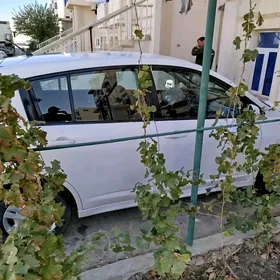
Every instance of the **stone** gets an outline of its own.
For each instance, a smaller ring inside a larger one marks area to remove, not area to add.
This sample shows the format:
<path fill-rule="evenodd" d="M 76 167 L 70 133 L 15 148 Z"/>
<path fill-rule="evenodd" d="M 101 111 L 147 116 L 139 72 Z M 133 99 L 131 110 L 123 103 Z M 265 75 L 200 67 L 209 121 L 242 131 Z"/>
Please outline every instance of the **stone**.
<path fill-rule="evenodd" d="M 141 273 L 136 273 L 135 275 L 130 277 L 130 278 L 127 279 L 129 280 L 143 280 L 143 274 Z"/>

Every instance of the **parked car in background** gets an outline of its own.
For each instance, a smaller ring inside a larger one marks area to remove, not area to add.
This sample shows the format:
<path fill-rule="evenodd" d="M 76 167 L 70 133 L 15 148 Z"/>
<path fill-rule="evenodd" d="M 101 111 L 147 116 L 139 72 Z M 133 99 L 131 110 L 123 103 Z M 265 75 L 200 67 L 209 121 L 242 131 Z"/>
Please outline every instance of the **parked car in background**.
<path fill-rule="evenodd" d="M 3 59 L 0 63 L 0 74 L 15 74 L 31 82 L 32 88 L 27 93 L 23 88 L 16 92 L 12 104 L 22 116 L 30 121 L 41 121 L 40 127 L 47 132 L 48 146 L 53 147 L 126 137 L 139 136 L 143 134 L 141 117 L 130 108 L 136 103 L 134 92 L 138 87 L 137 78 L 139 53 L 101 52 L 97 53 L 53 54 Z M 54 159 L 59 160 L 67 176 L 64 192 L 60 194 L 60 199 L 66 207 L 65 224 L 69 223 L 70 217 L 69 212 L 72 206 L 76 206 L 79 218 L 96 214 L 135 206 L 133 190 L 136 183 L 144 180 L 144 167 L 140 161 L 140 156 L 136 151 L 141 140 L 122 142 L 100 145 L 42 151 L 41 155 L 47 166 Z M 147 99 L 147 104 L 156 106 L 157 110 L 148 129 L 149 134 L 162 133 L 196 128 L 197 121 L 201 75 L 201 67 L 187 61 L 168 57 L 144 54 L 142 58 L 142 63 L 149 66 L 153 85 Z M 195 133 L 181 134 L 157 137 L 161 151 L 165 154 L 167 167 L 171 170 L 180 170 L 183 166 L 185 171 L 192 170 L 195 142 Z M 233 111 L 227 92 L 233 83 L 215 72 L 211 72 L 208 88 L 208 96 L 205 126 L 211 127 L 215 120 L 217 110 L 222 106 L 224 112 Z M 205 131 L 201 169 L 206 184 L 199 188 L 199 194 L 205 193 L 209 187 L 214 187 L 217 182 L 212 182 L 209 175 L 218 173 L 215 157 L 219 156 L 221 151 L 216 140 L 209 137 L 210 131 Z M 7 233 L 11 232 L 20 219 L 19 210 L 11 206 L 6 207 L 2 202 L 0 209 L 0 227 Z M 262 136 L 257 141 L 257 145 L 262 149 L 272 143 L 280 143 L 280 136 L 273 132 L 279 130 L 279 123 L 261 124 Z M 243 106 L 260 113 L 262 107 L 269 109 L 270 105 L 248 93 L 242 98 Z M 246 186 L 254 184 L 254 175 L 240 172 L 234 175 L 237 187 Z M 216 125 L 223 125 L 234 122 L 234 117 L 229 121 L 224 113 Z M 267 110 L 266 115 L 268 119 L 280 117 L 279 111 L 273 112 Z M 190 195 L 190 185 L 183 189 L 185 198 Z M 263 184 L 261 176 L 258 176 L 258 184 Z M 237 109 L 235 116 L 240 113 Z"/>
<path fill-rule="evenodd" d="M 13 37 L 12 32 L 10 27 L 10 23 L 7 21 L 0 21 L 0 50 L 4 52 L 10 57 L 15 55 L 15 49 L 13 43 Z"/>
<path fill-rule="evenodd" d="M 7 55 L 4 51 L 0 50 L 0 59 L 6 58 L 7 56 Z"/>

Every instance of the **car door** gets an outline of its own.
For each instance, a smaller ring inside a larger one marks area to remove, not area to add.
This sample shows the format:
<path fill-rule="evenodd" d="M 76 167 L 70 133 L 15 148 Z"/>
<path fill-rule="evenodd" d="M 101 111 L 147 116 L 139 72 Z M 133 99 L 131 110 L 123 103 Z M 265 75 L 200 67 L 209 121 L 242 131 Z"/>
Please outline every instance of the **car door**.
<path fill-rule="evenodd" d="M 41 128 L 47 132 L 48 145 L 54 147 L 61 145 L 78 144 L 87 142 L 107 140 L 143 135 L 141 117 L 131 110 L 131 105 L 135 104 L 134 92 L 137 87 L 136 74 L 134 67 L 120 67 L 116 69 L 108 68 L 100 70 L 85 70 L 76 72 L 46 76 L 32 81 L 32 94 L 35 100 L 35 105 L 38 111 L 39 119 L 46 122 Z M 69 182 L 77 191 L 82 202 L 83 210 L 78 213 L 82 216 L 134 206 L 134 197 L 132 190 L 137 182 L 142 181 L 144 177 L 144 168 L 141 163 L 137 150 L 140 140 L 134 140 L 115 143 L 42 151 L 43 160 L 48 164 L 55 159 L 59 160 Z M 155 125 L 153 122 L 149 128 L 148 133 L 155 133 Z"/>
<path fill-rule="evenodd" d="M 199 100 L 201 72 L 195 70 L 182 68 L 158 66 L 152 66 L 152 75 L 154 80 L 156 92 L 158 110 L 156 116 L 156 125 L 160 133 L 183 130 L 196 129 Z M 163 136 L 159 138 L 160 150 L 165 154 L 167 167 L 174 171 L 183 168 L 185 172 L 189 171 L 193 169 L 193 164 L 196 132 L 192 132 L 177 135 Z M 208 187 L 216 185 L 217 182 L 212 182 L 209 176 L 217 174 L 217 165 L 214 159 L 221 154 L 221 148 L 218 148 L 218 143 L 214 138 L 210 138 L 211 131 L 204 131 L 204 136 L 201 166 L 201 173 L 207 183 L 199 188 L 199 193 L 205 192 Z M 229 99 L 226 93 L 230 86 L 211 76 L 208 89 L 208 97 L 205 127 L 210 127 L 214 124 L 216 116 L 216 112 L 223 103 L 225 113 L 228 109 Z M 235 179 L 239 184 L 246 185 L 249 181 L 248 175 L 244 173 L 235 173 Z M 216 124 L 216 126 L 229 124 L 234 122 L 234 119 L 223 119 L 223 115 Z M 184 189 L 184 196 L 190 195 L 190 185 Z"/>

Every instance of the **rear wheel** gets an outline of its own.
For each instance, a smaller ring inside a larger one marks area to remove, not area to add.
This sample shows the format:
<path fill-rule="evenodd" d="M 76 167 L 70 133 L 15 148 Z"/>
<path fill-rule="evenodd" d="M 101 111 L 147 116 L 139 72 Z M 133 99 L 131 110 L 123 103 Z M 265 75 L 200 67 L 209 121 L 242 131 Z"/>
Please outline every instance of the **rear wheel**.
<path fill-rule="evenodd" d="M 263 195 L 269 194 L 270 192 L 266 189 L 265 184 L 263 177 L 263 175 L 259 172 L 256 177 L 256 178 L 254 186 L 258 194 Z"/>
<path fill-rule="evenodd" d="M 7 206 L 2 202 L 0 202 L 0 228 L 2 232 L 3 239 L 6 239 L 9 234 L 17 227 L 20 226 L 23 220 L 23 216 L 20 215 L 20 209 L 17 207 L 11 206 Z M 71 222 L 72 210 L 71 206 L 66 202 L 62 196 L 58 195 L 57 195 L 56 199 L 55 199 L 57 203 L 61 203 L 65 208 L 65 210 L 64 214 L 62 218 L 64 224 L 60 227 L 53 225 L 55 226 L 51 229 L 54 230 L 55 234 L 63 234 L 67 228 L 70 222 Z"/>

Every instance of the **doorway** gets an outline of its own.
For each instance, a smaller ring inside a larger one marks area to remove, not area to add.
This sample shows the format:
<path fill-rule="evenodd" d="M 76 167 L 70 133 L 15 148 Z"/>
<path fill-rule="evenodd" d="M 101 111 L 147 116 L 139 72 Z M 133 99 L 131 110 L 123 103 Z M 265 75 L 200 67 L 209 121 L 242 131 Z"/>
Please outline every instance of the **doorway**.
<path fill-rule="evenodd" d="M 258 55 L 256 60 L 254 69 L 252 82 L 251 87 L 252 92 L 268 96 L 270 95 L 271 87 L 274 75 L 278 49 L 279 45 L 280 37 L 280 32 L 267 32 L 263 33 L 260 33 L 259 37 L 258 48 Z"/>

